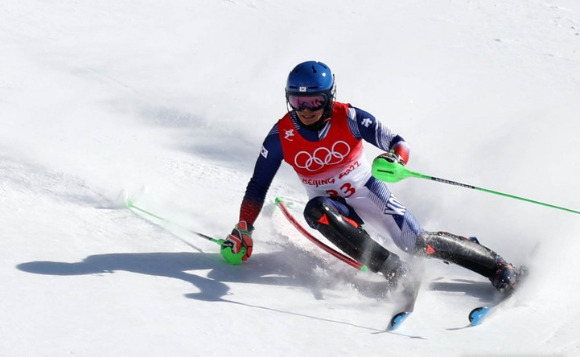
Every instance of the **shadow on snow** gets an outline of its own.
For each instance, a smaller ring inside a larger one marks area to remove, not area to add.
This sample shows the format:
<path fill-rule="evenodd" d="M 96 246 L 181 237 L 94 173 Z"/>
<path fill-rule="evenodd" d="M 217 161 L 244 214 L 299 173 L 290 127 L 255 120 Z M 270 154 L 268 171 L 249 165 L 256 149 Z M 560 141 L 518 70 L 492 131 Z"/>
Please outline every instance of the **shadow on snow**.
<path fill-rule="evenodd" d="M 30 273 L 47 275 L 68 276 L 113 273 L 117 271 L 124 271 L 153 276 L 158 276 L 181 280 L 193 284 L 200 292 L 184 294 L 185 297 L 203 301 L 225 302 L 255 308 L 356 327 L 373 331 L 377 329 L 334 320 L 230 300 L 224 298 L 228 293 L 230 289 L 227 283 L 235 282 L 268 285 L 300 287 L 310 289 L 315 299 L 323 299 L 322 288 L 330 285 L 328 277 L 321 277 L 311 273 L 314 266 L 306 268 L 302 266 L 288 267 L 284 262 L 287 256 L 284 252 L 257 254 L 242 268 L 225 264 L 219 254 L 187 252 L 161 252 L 159 253 L 120 253 L 96 255 L 89 256 L 82 261 L 73 263 L 48 261 L 36 261 L 19 264 L 17 268 L 22 271 Z M 209 271 L 206 277 L 195 274 L 196 270 Z"/>

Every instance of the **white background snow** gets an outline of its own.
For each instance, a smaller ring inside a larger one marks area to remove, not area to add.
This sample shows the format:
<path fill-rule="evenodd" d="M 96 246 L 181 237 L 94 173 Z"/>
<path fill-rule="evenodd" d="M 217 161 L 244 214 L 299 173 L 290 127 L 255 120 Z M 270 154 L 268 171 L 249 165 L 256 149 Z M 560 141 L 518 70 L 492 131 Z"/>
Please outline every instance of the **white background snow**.
<path fill-rule="evenodd" d="M 405 137 L 412 147 L 409 169 L 580 210 L 580 162 L 578 155 L 580 124 L 580 3 L 574 0 L 483 1 L 467 0 L 392 1 L 132 0 L 2 0 L 0 12 L 0 356 L 359 356 L 446 355 L 574 356 L 580 354 L 579 215 L 475 191 L 413 178 L 390 186 L 427 229 L 473 235 L 514 263 L 530 265 L 531 278 L 509 307 L 478 328 L 465 328 L 469 309 L 492 300 L 496 292 L 484 278 L 457 267 L 429 260 L 415 313 L 397 333 L 383 333 L 394 301 L 382 293 L 383 278 L 358 272 L 313 246 L 289 225 L 272 204 L 277 194 L 304 203 L 305 193 L 287 166 L 280 170 L 256 227 L 254 256 L 240 267 L 225 264 L 216 245 L 191 234 L 188 229 L 223 238 L 237 221 L 239 205 L 265 135 L 286 110 L 283 89 L 288 71 L 299 62 L 312 59 L 326 62 L 336 74 L 338 99 L 365 109 Z M 175 223 L 149 222 L 122 206 L 127 194 L 138 205 Z M 369 159 L 380 152 L 368 146 Z"/>

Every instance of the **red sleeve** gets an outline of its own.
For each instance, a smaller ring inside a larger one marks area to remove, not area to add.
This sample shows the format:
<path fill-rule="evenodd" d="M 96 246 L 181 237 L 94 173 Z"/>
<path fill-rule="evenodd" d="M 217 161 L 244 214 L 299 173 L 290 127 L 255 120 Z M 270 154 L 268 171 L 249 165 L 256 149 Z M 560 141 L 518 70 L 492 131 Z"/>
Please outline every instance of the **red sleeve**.
<path fill-rule="evenodd" d="M 261 202 L 256 202 L 246 198 L 244 198 L 241 205 L 240 212 L 239 221 L 245 221 L 249 223 L 253 226 L 255 221 L 257 218 L 261 210 L 263 205 L 263 201 Z"/>

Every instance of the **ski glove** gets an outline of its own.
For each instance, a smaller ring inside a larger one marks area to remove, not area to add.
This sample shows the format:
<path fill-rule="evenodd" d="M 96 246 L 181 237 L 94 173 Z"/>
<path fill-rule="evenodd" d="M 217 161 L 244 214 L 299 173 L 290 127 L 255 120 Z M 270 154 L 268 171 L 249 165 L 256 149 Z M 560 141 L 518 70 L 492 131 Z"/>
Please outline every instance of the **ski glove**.
<path fill-rule="evenodd" d="M 220 251 L 225 260 L 229 263 L 235 265 L 239 265 L 242 261 L 246 261 L 252 254 L 253 242 L 251 235 L 254 229 L 253 226 L 245 221 L 239 221 L 234 228 L 229 236 L 224 241 L 221 246 L 221 250 Z"/>
<path fill-rule="evenodd" d="M 408 146 L 405 141 L 400 141 L 392 147 L 390 151 L 386 153 L 379 155 L 379 157 L 383 158 L 390 162 L 398 163 L 404 166 L 406 165 L 409 159 L 409 153 L 410 151 Z"/>
<path fill-rule="evenodd" d="M 382 158 L 390 162 L 398 163 L 399 164 L 404 166 L 406 163 L 403 159 L 402 157 L 397 154 L 392 150 L 390 151 L 382 154 L 378 156 L 378 158 Z"/>

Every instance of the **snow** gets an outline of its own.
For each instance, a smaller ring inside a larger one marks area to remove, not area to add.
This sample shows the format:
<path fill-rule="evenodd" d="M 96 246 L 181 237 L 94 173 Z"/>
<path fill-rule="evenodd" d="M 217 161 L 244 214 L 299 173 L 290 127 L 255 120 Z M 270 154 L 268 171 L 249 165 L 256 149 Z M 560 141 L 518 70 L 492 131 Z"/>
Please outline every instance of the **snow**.
<path fill-rule="evenodd" d="M 578 215 L 476 191 L 411 178 L 390 187 L 427 228 L 475 236 L 514 263 L 530 265 L 531 278 L 509 307 L 478 328 L 465 328 L 469 309 L 492 300 L 496 294 L 486 279 L 457 267 L 429 260 L 415 312 L 396 333 L 383 333 L 395 302 L 383 290 L 383 278 L 356 271 L 325 253 L 297 233 L 273 206 L 276 195 L 294 199 L 296 216 L 306 196 L 289 168 L 281 168 L 256 227 L 254 256 L 240 267 L 225 264 L 216 245 L 195 235 L 192 231 L 223 238 L 237 221 L 239 205 L 264 136 L 285 110 L 283 88 L 287 73 L 297 63 L 314 58 L 329 64 L 337 76 L 338 99 L 368 110 L 406 138 L 412 147 L 411 170 L 579 210 L 580 162 L 576 156 L 580 124 L 580 3 L 571 0 L 487 1 L 269 1 L 253 0 L 205 1 L 81 1 L 4 0 L 0 5 L 0 256 L 0 356 L 268 356 L 535 355 L 572 356 L 580 354 L 580 313 Z M 142 217 L 123 206 L 127 198 L 170 222 Z M 368 146 L 369 159 L 379 151 Z"/>

